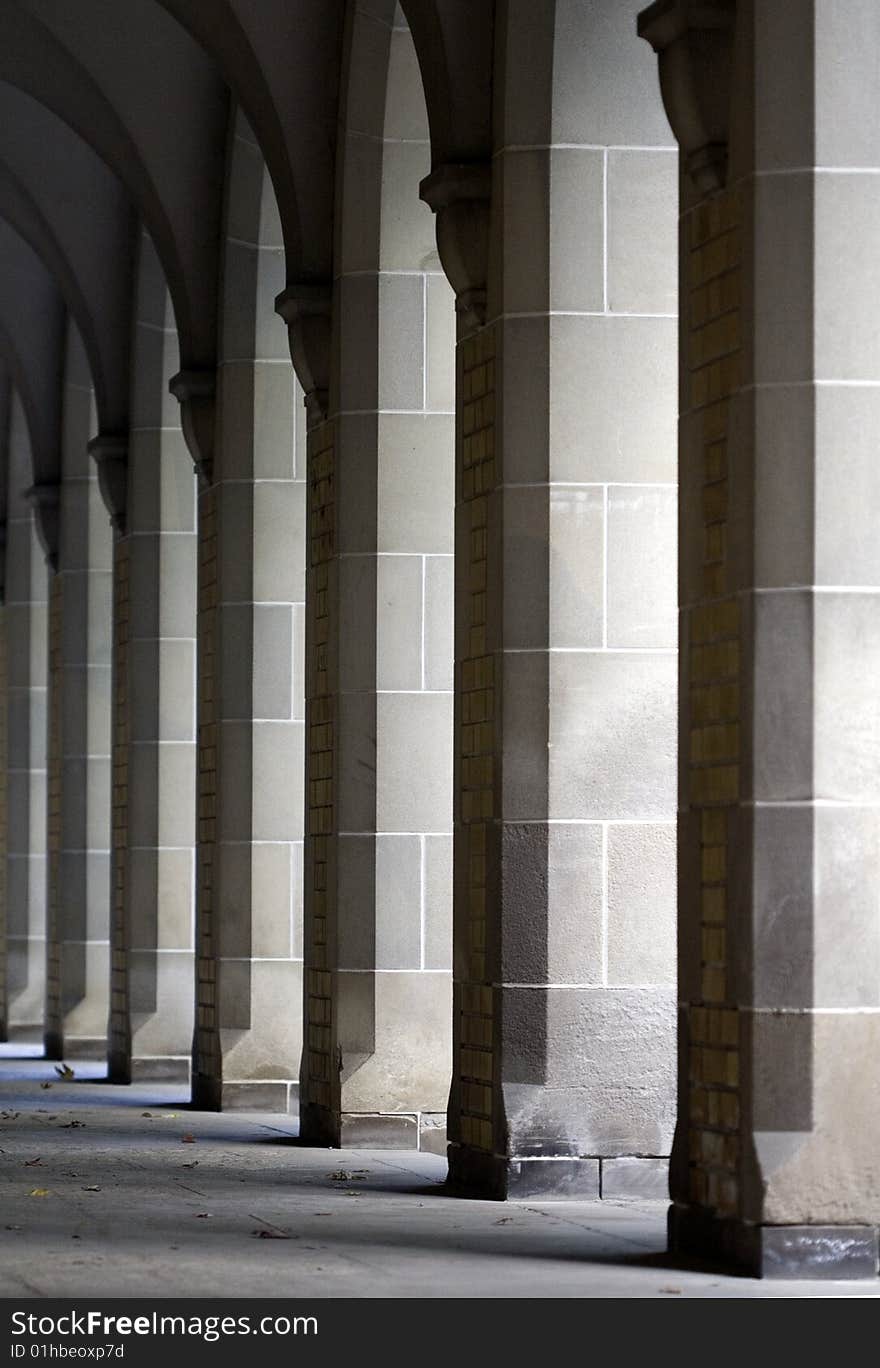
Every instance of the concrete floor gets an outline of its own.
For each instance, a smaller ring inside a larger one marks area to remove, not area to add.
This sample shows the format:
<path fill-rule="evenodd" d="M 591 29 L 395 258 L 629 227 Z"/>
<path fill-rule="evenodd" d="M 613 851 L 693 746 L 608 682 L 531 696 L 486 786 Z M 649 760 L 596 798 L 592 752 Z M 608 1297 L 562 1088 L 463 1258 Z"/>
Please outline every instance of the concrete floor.
<path fill-rule="evenodd" d="M 388 1151 L 336 1151 L 299 1147 L 291 1117 L 200 1113 L 187 1108 L 182 1090 L 154 1084 L 120 1089 L 100 1081 L 100 1066 L 75 1063 L 75 1081 L 60 1082 L 51 1063 L 26 1056 L 22 1046 L 0 1046 L 0 1172 L 4 1181 L 0 1236 L 0 1296 L 322 1297 L 746 1297 L 880 1295 L 880 1282 L 827 1284 L 767 1283 L 669 1266 L 664 1251 L 665 1203 L 494 1203 L 454 1199 L 443 1192 L 444 1162 L 435 1156 Z"/>

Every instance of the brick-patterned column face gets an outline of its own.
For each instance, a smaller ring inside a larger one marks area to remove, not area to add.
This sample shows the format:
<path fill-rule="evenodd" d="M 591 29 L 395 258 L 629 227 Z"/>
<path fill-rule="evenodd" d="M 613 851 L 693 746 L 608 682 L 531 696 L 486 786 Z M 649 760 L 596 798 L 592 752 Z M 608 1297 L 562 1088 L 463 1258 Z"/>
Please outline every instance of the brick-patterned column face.
<path fill-rule="evenodd" d="M 336 636 L 338 630 L 335 486 L 335 424 L 328 420 L 310 431 L 308 438 L 308 558 L 306 582 L 306 770 L 305 899 L 304 948 L 306 965 L 304 1039 L 300 1103 L 303 1124 L 312 1134 L 325 1136 L 331 1144 L 339 1141 L 339 1070 L 336 1059 L 332 980 L 336 941 L 335 913 L 336 807 L 334 802 L 335 734 L 335 697 L 338 686 Z"/>
<path fill-rule="evenodd" d="M 130 543 L 127 538 L 118 540 L 114 547 L 112 715 L 111 862 L 111 991 L 108 1049 L 110 1075 L 118 1081 L 130 1081 L 131 1034 L 126 899 L 128 876 L 127 846 L 128 842 L 130 698 L 129 679 L 130 595 Z"/>
<path fill-rule="evenodd" d="M 488 634 L 488 587 L 490 496 L 495 487 L 495 331 L 490 327 L 458 344 L 460 402 L 457 421 L 456 536 L 458 582 L 456 636 L 456 841 L 458 850 L 455 893 L 456 1033 L 457 1064 L 449 1120 L 450 1140 L 492 1155 L 503 1142 L 503 1122 L 495 1083 L 499 1074 L 493 1051 L 495 1046 L 493 974 L 487 948 L 490 848 L 497 843 L 495 788 L 496 723 L 500 720 L 500 699 Z"/>
<path fill-rule="evenodd" d="M 682 406 L 690 439 L 681 456 L 692 465 L 683 477 L 690 499 L 684 510 L 688 536 L 700 540 L 700 576 L 684 603 L 682 629 L 686 650 L 682 665 L 685 695 L 682 715 L 687 718 L 686 746 L 682 747 L 682 868 L 698 882 L 699 894 L 682 905 L 694 915 L 681 929 L 687 940 L 683 985 L 688 998 L 686 1027 L 689 1046 L 685 1093 L 679 1102 L 688 1127 L 687 1199 L 722 1215 L 738 1211 L 740 1154 L 739 1021 L 731 959 L 736 940 L 730 926 L 731 827 L 741 796 L 742 704 L 742 613 L 730 571 L 729 476 L 730 400 L 741 384 L 742 212 L 740 193 L 732 188 L 698 207 L 685 218 L 683 341 L 684 367 L 687 383 Z"/>
<path fill-rule="evenodd" d="M 61 849 L 62 845 L 62 689 L 63 677 L 61 647 L 63 600 L 63 579 L 58 573 L 50 579 L 48 622 L 47 767 L 47 825 L 46 834 L 47 856 L 46 955 L 46 1004 L 44 1028 L 45 1049 L 48 1058 L 60 1058 L 62 1051 L 61 969 L 61 951 L 59 939 L 58 910 Z"/>
<path fill-rule="evenodd" d="M 198 507 L 197 668 L 197 867 L 196 874 L 197 974 L 193 1072 L 193 1095 L 200 1105 L 219 1108 L 221 1071 L 220 1046 L 216 1007 L 216 982 L 215 873 L 217 830 L 217 798 L 219 786 L 216 682 L 218 617 L 217 491 L 215 486 L 200 491 Z"/>

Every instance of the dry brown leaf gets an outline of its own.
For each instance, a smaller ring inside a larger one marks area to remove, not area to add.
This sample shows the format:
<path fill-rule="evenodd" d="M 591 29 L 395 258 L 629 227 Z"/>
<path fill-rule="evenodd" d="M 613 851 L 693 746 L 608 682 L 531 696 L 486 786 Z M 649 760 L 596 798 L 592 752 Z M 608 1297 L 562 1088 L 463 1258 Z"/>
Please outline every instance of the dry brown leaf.
<path fill-rule="evenodd" d="M 181 1136 L 182 1143 L 196 1143 L 196 1139 L 194 1135 L 188 1133 Z"/>
<path fill-rule="evenodd" d="M 50 1194 L 49 1190 L 42 1188 L 35 1188 L 30 1191 L 29 1197 L 42 1198 L 49 1196 Z"/>
<path fill-rule="evenodd" d="M 61 1066 L 55 1065 L 55 1071 L 58 1076 L 65 1081 L 69 1081 L 75 1078 L 75 1071 L 69 1066 L 66 1063 L 62 1062 Z"/>

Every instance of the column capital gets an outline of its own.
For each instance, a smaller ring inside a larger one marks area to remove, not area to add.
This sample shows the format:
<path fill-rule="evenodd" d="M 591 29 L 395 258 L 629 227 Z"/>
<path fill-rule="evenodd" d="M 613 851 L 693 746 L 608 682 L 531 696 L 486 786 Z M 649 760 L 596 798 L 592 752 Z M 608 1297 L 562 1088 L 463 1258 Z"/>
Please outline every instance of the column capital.
<path fill-rule="evenodd" d="M 25 497 L 33 510 L 36 530 L 40 544 L 44 552 L 46 564 L 54 573 L 58 568 L 59 526 L 60 512 L 60 485 L 58 481 L 36 483 L 25 491 Z"/>
<path fill-rule="evenodd" d="M 492 170 L 490 161 L 451 163 L 436 168 L 420 182 L 420 197 L 437 215 L 437 244 L 442 265 L 456 296 L 456 308 L 466 329 L 471 332 L 485 323 L 488 273 L 490 209 Z"/>
<path fill-rule="evenodd" d="M 309 425 L 314 426 L 326 419 L 329 411 L 329 388 L 332 318 L 332 287 L 329 282 L 292 282 L 275 298 L 275 310 L 287 325 L 291 359 L 304 393 Z"/>
<path fill-rule="evenodd" d="M 88 443 L 87 450 L 95 461 L 97 468 L 99 489 L 115 533 L 119 536 L 125 536 L 126 526 L 128 448 L 128 435 L 123 433 L 105 433 L 101 432 Z"/>
<path fill-rule="evenodd" d="M 726 179 L 730 97 L 736 0 L 658 0 L 638 15 L 638 33 L 658 53 L 661 94 L 668 119 L 682 151 L 686 171 L 703 195 L 723 187 Z"/>
<path fill-rule="evenodd" d="M 214 368 L 190 368 L 179 371 L 169 382 L 169 391 L 180 403 L 183 434 L 197 474 L 204 483 L 211 485 L 213 478 L 216 376 Z"/>

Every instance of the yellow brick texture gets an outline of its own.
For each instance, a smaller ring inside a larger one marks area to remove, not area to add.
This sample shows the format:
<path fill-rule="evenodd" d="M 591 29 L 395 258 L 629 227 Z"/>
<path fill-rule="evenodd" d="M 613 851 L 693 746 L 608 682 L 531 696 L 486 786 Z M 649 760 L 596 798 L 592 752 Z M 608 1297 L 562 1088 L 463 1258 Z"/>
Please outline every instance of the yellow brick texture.
<path fill-rule="evenodd" d="M 217 941 L 214 920 L 214 880 L 216 863 L 218 770 L 218 728 L 216 684 L 219 622 L 218 509 L 217 486 L 207 486 L 200 489 L 198 514 L 197 623 L 198 694 L 197 705 L 197 939 L 196 1053 L 198 1074 L 222 1082 L 222 1062 L 219 1046 L 216 992 L 217 970 Z"/>
<path fill-rule="evenodd" d="M 306 835 L 309 878 L 306 959 L 306 1032 L 303 1077 L 304 1102 L 329 1111 L 337 1105 L 335 1086 L 338 1080 L 333 1068 L 333 1004 L 328 942 L 334 892 L 331 876 L 335 830 L 334 788 L 336 691 L 334 638 L 337 630 L 335 584 L 336 529 L 335 460 L 335 425 L 330 421 L 312 430 L 308 437 L 309 561 L 307 575 L 307 648 L 310 657 L 308 666 L 306 776 L 308 801 Z"/>
<path fill-rule="evenodd" d="M 463 907 L 456 909 L 457 937 L 463 920 L 466 980 L 461 984 L 458 1063 L 460 1108 L 459 1129 L 462 1144 L 490 1152 L 495 1149 L 493 1087 L 494 1004 L 487 963 L 487 848 L 494 811 L 497 692 L 494 657 L 487 653 L 487 592 L 489 565 L 488 496 L 496 484 L 495 420 L 495 335 L 490 328 L 460 343 L 460 391 L 458 409 L 458 517 L 465 520 L 468 561 L 465 570 L 463 657 L 460 664 L 460 712 L 458 732 L 457 803 L 467 868 Z"/>
<path fill-rule="evenodd" d="M 50 580 L 48 618 L 48 680 L 47 789 L 47 891 L 46 926 L 47 956 L 46 1010 L 45 1027 L 48 1036 L 60 1036 L 62 1026 L 61 1009 L 60 954 L 58 917 L 61 841 L 62 761 L 62 690 L 63 676 L 61 651 L 63 600 L 63 575 L 55 574 Z"/>
<path fill-rule="evenodd" d="M 111 995 L 109 1033 L 110 1054 L 115 1062 L 126 1056 L 130 1048 L 126 917 L 128 822 L 128 754 L 130 731 L 129 712 L 128 656 L 130 629 L 130 542 L 123 538 L 114 544 L 113 587 L 113 686 L 112 705 L 111 890 Z"/>
<path fill-rule="evenodd" d="M 698 999 L 689 1005 L 688 1120 L 691 1201 L 724 1215 L 735 1214 L 738 1205 L 740 1149 L 739 1020 L 730 996 L 728 913 L 729 815 L 740 796 L 742 741 L 741 706 L 741 617 L 739 600 L 730 593 L 728 578 L 728 411 L 730 398 L 741 382 L 741 251 L 740 206 L 736 191 L 726 191 L 695 209 L 688 222 L 686 343 L 689 386 L 682 402 L 698 415 L 701 436 L 702 600 L 689 610 L 687 677 L 690 730 L 688 740 L 688 802 L 700 815 L 700 982 Z"/>

